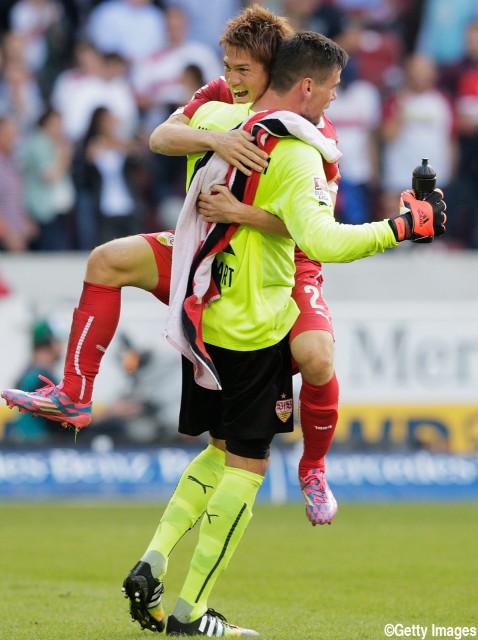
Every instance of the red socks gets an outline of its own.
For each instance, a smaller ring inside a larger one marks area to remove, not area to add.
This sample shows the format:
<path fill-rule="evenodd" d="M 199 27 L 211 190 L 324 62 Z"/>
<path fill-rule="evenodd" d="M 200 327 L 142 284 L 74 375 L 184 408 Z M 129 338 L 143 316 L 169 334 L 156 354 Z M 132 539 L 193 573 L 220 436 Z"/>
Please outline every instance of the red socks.
<path fill-rule="evenodd" d="M 315 386 L 303 380 L 299 397 L 300 411 L 300 418 L 303 435 L 304 447 L 304 452 L 299 464 L 299 476 L 303 478 L 312 469 L 326 470 L 324 457 L 331 445 L 338 418 L 339 386 L 335 373 L 332 378 L 326 385 Z"/>
<path fill-rule="evenodd" d="M 94 382 L 99 370 L 102 358 L 114 335 L 119 321 L 121 304 L 121 288 L 112 287 L 84 282 L 82 294 L 77 308 L 74 310 L 66 356 L 62 389 L 74 403 L 87 403 L 91 401 Z"/>

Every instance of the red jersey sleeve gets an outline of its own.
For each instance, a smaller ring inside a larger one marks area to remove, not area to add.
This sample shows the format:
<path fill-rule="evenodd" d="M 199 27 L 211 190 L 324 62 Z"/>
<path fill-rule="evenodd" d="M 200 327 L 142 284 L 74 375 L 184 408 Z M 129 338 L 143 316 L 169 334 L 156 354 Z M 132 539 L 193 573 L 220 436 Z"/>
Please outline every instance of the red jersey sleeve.
<path fill-rule="evenodd" d="M 327 162 L 324 158 L 323 164 L 326 177 L 328 183 L 334 183 L 338 184 L 340 180 L 340 174 L 338 162 Z M 323 126 L 319 128 L 323 135 L 328 138 L 333 140 L 338 144 L 338 137 L 334 124 L 323 114 Z"/>
<path fill-rule="evenodd" d="M 182 113 L 190 120 L 199 107 L 210 101 L 218 101 L 232 104 L 233 100 L 232 95 L 226 82 L 223 77 L 219 77 L 200 88 L 193 96 L 187 104 L 177 110 L 176 113 Z"/>
<path fill-rule="evenodd" d="M 321 129 L 322 132 L 326 137 L 331 139 L 338 143 L 338 138 L 337 133 L 335 127 L 325 114 L 321 117 L 323 117 L 323 126 Z"/>

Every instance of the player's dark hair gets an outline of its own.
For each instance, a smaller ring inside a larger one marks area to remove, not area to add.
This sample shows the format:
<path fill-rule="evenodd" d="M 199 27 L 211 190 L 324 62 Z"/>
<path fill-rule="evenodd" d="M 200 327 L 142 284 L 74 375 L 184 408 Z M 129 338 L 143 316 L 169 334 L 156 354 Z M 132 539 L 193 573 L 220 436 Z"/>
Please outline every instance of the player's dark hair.
<path fill-rule="evenodd" d="M 232 47 L 247 51 L 253 60 L 262 64 L 268 71 L 279 46 L 284 39 L 289 37 L 294 33 L 286 18 L 277 16 L 265 8 L 258 5 L 254 5 L 245 9 L 236 17 L 227 22 L 220 44 L 225 48 Z"/>
<path fill-rule="evenodd" d="M 300 32 L 284 40 L 278 48 L 271 67 L 270 88 L 279 94 L 283 94 L 290 90 L 300 79 L 310 77 L 321 84 L 331 76 L 335 69 L 344 69 L 349 57 L 345 50 L 332 40 L 321 34 L 314 32 Z"/>

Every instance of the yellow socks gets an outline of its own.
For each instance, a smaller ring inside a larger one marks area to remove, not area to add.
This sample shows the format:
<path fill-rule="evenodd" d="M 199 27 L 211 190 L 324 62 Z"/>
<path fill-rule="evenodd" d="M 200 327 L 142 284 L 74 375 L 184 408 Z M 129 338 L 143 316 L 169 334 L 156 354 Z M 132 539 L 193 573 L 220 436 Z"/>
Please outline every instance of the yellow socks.
<path fill-rule="evenodd" d="M 160 580 L 166 573 L 168 558 L 173 548 L 185 533 L 192 528 L 199 518 L 204 512 L 209 501 L 222 477 L 225 466 L 225 452 L 210 444 L 206 449 L 193 459 L 183 473 L 175 490 L 164 512 L 157 529 L 142 559 L 151 565 L 152 575 Z"/>
<path fill-rule="evenodd" d="M 185 582 L 173 614 L 179 621 L 188 622 L 195 620 L 204 614 L 207 609 L 207 599 L 219 575 L 227 566 L 252 516 L 252 507 L 263 480 L 263 476 L 237 468 L 226 467 L 223 476 L 207 506 L 201 525 L 198 541 Z"/>

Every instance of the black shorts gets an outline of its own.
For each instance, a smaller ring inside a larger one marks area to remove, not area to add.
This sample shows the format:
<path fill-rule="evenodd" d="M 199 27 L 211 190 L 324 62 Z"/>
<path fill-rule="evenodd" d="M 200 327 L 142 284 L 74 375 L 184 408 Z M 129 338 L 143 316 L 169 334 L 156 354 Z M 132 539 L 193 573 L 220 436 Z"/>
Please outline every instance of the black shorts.
<path fill-rule="evenodd" d="M 221 379 L 222 391 L 204 389 L 194 381 L 193 364 L 183 356 L 182 363 L 183 378 L 179 430 L 181 434 L 197 436 L 208 431 L 212 437 L 225 440 L 227 451 L 244 457 L 263 458 L 268 456 L 270 443 L 276 433 L 291 432 L 293 428 L 293 400 L 291 359 L 288 335 L 279 344 L 255 351 L 233 351 L 210 345 L 205 345 Z"/>

